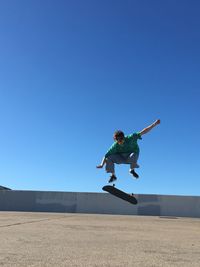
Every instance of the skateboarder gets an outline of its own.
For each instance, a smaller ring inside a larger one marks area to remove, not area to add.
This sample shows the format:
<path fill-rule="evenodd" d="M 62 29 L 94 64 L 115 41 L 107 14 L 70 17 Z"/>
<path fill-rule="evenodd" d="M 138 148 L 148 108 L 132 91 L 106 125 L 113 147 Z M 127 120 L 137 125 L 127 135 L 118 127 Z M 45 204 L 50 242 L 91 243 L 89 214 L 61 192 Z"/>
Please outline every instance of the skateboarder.
<path fill-rule="evenodd" d="M 137 139 L 142 139 L 141 136 L 147 133 L 153 128 L 157 125 L 161 123 L 159 119 L 153 123 L 139 132 L 136 132 L 127 136 L 125 136 L 123 132 L 119 130 L 114 133 L 113 137 L 115 141 L 114 143 L 109 149 L 105 155 L 100 165 L 96 166 L 98 168 L 103 168 L 104 165 L 106 165 L 105 168 L 106 172 L 111 174 L 110 178 L 108 182 L 110 183 L 115 181 L 117 178 L 115 174 L 115 168 L 114 164 L 130 164 L 130 171 L 129 169 L 130 174 L 134 176 L 136 179 L 140 176 L 135 172 L 135 168 L 139 168 L 139 166 L 137 162 L 139 155 L 139 147 L 137 143 Z"/>

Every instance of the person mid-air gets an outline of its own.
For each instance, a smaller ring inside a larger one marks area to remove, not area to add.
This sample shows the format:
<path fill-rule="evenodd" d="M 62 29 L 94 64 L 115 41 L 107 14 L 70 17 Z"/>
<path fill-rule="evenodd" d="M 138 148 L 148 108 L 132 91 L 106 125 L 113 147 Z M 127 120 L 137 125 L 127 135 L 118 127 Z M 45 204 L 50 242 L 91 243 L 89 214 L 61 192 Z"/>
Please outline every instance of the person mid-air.
<path fill-rule="evenodd" d="M 96 166 L 98 168 L 103 168 L 104 164 L 105 165 L 105 169 L 107 173 L 112 173 L 108 182 L 110 183 L 114 182 L 117 178 L 115 172 L 115 164 L 130 164 L 130 171 L 129 169 L 130 174 L 134 176 L 135 178 L 139 178 L 139 175 L 135 172 L 135 168 L 139 168 L 137 161 L 139 157 L 139 147 L 137 141 L 138 139 L 142 139 L 141 136 L 147 133 L 153 128 L 157 125 L 161 123 L 159 119 L 153 123 L 139 132 L 136 132 L 126 136 L 124 135 L 123 131 L 119 130 L 118 130 L 114 133 L 113 137 L 115 141 L 104 156 L 100 165 Z"/>

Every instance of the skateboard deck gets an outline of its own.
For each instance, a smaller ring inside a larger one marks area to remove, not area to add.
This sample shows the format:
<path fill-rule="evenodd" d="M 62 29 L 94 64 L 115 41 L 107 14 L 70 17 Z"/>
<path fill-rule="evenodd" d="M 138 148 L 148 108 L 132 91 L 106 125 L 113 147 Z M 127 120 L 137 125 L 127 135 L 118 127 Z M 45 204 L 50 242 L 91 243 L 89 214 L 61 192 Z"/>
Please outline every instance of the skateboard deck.
<path fill-rule="evenodd" d="M 128 194 L 123 191 L 118 189 L 113 186 L 108 185 L 106 186 L 105 186 L 101 189 L 111 194 L 128 202 L 132 204 L 137 204 L 137 199 L 132 195 Z"/>

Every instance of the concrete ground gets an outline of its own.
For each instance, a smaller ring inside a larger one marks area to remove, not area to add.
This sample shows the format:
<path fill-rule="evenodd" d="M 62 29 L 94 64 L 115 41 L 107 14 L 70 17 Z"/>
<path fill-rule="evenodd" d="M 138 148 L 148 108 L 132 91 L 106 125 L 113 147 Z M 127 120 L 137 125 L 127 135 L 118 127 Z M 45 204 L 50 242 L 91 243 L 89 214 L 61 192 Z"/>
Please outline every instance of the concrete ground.
<path fill-rule="evenodd" d="M 50 267 L 55 266 L 125 266 L 157 267 L 186 266 L 200 266 L 200 219 L 184 218 L 162 217 L 129 216 L 107 215 L 73 214 L 55 213 L 42 213 L 0 212 L 0 266 L 12 267 L 17 266 L 21 267 L 42 266 Z"/>

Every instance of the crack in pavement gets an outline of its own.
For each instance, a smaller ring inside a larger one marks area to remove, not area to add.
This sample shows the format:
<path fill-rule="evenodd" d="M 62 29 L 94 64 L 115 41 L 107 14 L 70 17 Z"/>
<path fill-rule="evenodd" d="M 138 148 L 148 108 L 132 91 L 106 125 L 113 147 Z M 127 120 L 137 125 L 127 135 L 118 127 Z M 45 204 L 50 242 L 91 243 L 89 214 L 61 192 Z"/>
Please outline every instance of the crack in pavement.
<path fill-rule="evenodd" d="M 27 224 L 36 223 L 44 221 L 48 221 L 60 219 L 72 217 L 74 217 L 74 215 L 70 216 L 64 216 L 57 218 L 50 218 L 37 220 L 25 222 L 21 222 L 10 224 L 5 225 L 1 225 L 0 228 L 13 227 L 11 226 L 22 225 Z"/>

